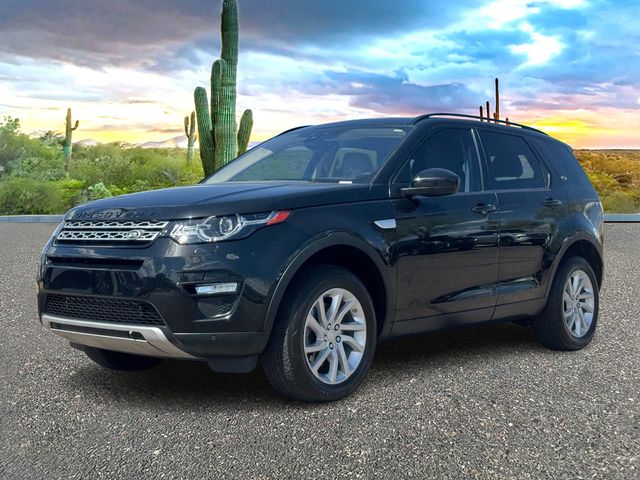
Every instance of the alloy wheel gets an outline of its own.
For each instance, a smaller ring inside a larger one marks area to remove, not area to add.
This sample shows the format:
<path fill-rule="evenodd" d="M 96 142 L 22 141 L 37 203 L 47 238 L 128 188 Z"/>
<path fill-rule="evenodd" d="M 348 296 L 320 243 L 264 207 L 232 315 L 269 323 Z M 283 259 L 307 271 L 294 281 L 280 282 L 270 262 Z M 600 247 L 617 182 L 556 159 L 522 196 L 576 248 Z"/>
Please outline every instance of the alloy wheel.
<path fill-rule="evenodd" d="M 593 321 L 595 305 L 594 292 L 590 278 L 583 270 L 574 270 L 566 281 L 563 293 L 563 314 L 564 320 L 570 334 L 576 338 L 580 338 L 587 334 Z"/>
<path fill-rule="evenodd" d="M 333 288 L 322 293 L 313 304 L 306 317 L 304 329 L 304 351 L 308 366 L 314 376 L 325 384 L 334 385 L 342 383 L 352 376 L 361 362 L 366 346 L 367 335 L 365 314 L 362 306 L 354 294 L 344 288 Z"/>

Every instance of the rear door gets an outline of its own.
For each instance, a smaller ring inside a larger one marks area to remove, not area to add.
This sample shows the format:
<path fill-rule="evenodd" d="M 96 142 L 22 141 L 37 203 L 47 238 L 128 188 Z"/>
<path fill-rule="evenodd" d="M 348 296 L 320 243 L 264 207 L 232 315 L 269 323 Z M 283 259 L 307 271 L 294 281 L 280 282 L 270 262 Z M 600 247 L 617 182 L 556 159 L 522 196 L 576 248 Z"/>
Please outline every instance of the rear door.
<path fill-rule="evenodd" d="M 499 208 L 499 230 L 500 262 L 498 278 L 498 305 L 537 299 L 544 297 L 543 273 L 552 260 L 549 248 L 566 213 L 566 191 L 554 175 L 553 180 L 549 169 L 535 153 L 524 136 L 501 131 L 478 128 L 486 165 L 486 188 L 497 195 Z"/>
<path fill-rule="evenodd" d="M 397 260 L 397 322 L 440 315 L 484 310 L 485 317 L 474 316 L 478 321 L 490 319 L 497 299 L 495 286 L 498 273 L 497 207 L 495 193 L 482 191 L 482 172 L 477 142 L 471 128 L 444 127 L 431 133 L 406 161 L 391 187 L 397 191 L 403 186 L 408 186 L 418 173 L 427 168 L 444 168 L 457 174 L 461 180 L 459 193 L 443 196 L 418 196 L 410 198 L 399 197 L 394 200 L 398 238 L 393 253 Z M 414 330 L 428 330 L 435 324 L 428 320 L 415 326 Z M 455 324 L 451 318 L 445 326 Z"/>

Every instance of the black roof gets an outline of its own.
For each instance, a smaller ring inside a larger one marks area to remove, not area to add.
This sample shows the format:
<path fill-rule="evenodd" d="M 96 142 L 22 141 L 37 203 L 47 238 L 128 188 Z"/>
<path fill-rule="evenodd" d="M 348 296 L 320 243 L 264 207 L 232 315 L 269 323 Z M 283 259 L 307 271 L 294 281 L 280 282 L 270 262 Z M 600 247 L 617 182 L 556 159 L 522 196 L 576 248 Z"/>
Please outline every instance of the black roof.
<path fill-rule="evenodd" d="M 364 127 L 368 126 L 405 127 L 426 123 L 435 123 L 458 124 L 470 127 L 480 127 L 496 129 L 512 133 L 516 130 L 520 134 L 532 137 L 551 139 L 546 133 L 532 127 L 513 122 L 507 123 L 504 119 L 499 121 L 483 119 L 477 116 L 452 113 L 431 113 L 412 117 L 384 117 L 360 119 L 349 120 L 309 126 L 301 126 L 293 128 L 281 133 L 286 133 L 298 129 L 310 127 L 357 126 Z"/>

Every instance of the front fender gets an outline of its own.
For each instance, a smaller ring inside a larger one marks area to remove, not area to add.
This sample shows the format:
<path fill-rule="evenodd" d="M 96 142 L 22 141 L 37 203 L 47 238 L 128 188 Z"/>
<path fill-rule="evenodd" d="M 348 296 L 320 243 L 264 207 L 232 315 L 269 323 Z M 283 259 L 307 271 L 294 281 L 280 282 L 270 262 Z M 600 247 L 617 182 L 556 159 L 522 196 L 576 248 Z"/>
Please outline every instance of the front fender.
<path fill-rule="evenodd" d="M 330 232 L 313 238 L 298 250 L 287 263 L 287 266 L 278 281 L 268 307 L 264 325 L 264 331 L 271 331 L 280 305 L 286 291 L 294 277 L 312 256 L 329 247 L 347 246 L 356 248 L 365 254 L 374 263 L 380 274 L 387 298 L 385 315 L 388 321 L 384 321 L 384 327 L 380 334 L 380 338 L 387 336 L 391 328 L 395 306 L 395 277 L 394 270 L 388 263 L 383 253 L 377 250 L 369 243 L 363 239 L 349 232 Z"/>

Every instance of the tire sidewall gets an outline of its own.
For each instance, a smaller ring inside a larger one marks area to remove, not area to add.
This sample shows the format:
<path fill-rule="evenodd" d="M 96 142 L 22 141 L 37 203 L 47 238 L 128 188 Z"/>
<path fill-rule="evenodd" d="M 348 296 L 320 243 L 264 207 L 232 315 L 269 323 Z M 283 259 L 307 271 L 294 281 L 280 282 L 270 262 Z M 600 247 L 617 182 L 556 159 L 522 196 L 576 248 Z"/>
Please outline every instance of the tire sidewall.
<path fill-rule="evenodd" d="M 308 282 L 306 286 L 302 288 L 297 297 L 292 310 L 287 335 L 288 347 L 293 362 L 295 379 L 301 390 L 308 396 L 317 400 L 335 400 L 343 397 L 355 390 L 365 377 L 374 355 L 377 338 L 377 332 L 375 312 L 369 293 L 359 279 L 346 270 L 328 267 L 322 279 L 314 284 Z M 333 288 L 343 288 L 355 295 L 362 307 L 365 315 L 367 337 L 365 349 L 362 359 L 355 372 L 345 381 L 337 385 L 325 384 L 313 375 L 308 366 L 304 346 L 305 323 L 307 315 L 316 299 L 323 293 Z"/>

